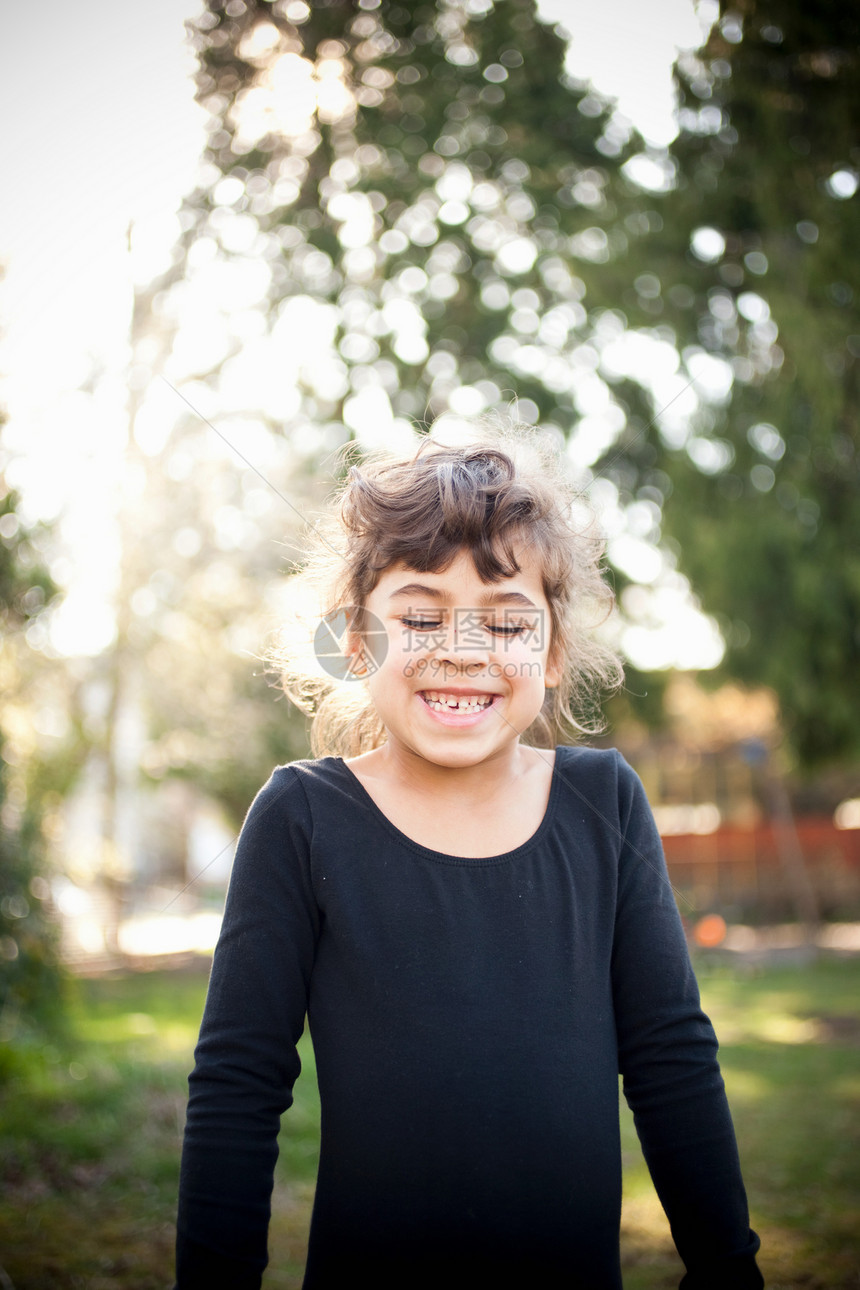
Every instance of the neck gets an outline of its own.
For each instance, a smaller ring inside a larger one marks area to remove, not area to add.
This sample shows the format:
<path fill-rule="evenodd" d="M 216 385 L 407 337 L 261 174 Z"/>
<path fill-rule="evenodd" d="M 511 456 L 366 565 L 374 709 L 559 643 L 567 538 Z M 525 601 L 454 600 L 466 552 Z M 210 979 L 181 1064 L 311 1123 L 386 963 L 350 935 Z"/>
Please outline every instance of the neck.
<path fill-rule="evenodd" d="M 512 784 L 533 767 L 540 752 L 517 743 L 478 763 L 464 766 L 440 766 L 428 761 L 400 745 L 385 744 L 379 749 L 380 767 L 384 767 L 386 774 L 414 792 L 453 802 L 467 800 L 473 803 L 486 802 L 510 789 Z"/>

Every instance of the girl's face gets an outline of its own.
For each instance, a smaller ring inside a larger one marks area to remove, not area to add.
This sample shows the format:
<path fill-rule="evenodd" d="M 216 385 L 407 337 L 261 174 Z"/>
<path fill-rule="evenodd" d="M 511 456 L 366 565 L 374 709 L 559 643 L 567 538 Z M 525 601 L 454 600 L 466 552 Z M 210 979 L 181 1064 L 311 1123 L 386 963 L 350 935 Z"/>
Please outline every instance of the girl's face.
<path fill-rule="evenodd" d="M 473 766 L 511 751 L 542 708 L 546 686 L 558 683 L 559 671 L 550 653 L 550 609 L 543 591 L 540 567 L 535 555 L 526 548 L 517 557 L 521 572 L 493 584 L 481 581 L 469 551 L 461 552 L 447 570 L 436 573 L 419 572 L 402 563 L 388 568 L 367 600 L 367 608 L 385 625 L 389 644 L 384 660 L 368 679 L 370 694 L 388 734 L 390 749 L 446 767 Z"/>

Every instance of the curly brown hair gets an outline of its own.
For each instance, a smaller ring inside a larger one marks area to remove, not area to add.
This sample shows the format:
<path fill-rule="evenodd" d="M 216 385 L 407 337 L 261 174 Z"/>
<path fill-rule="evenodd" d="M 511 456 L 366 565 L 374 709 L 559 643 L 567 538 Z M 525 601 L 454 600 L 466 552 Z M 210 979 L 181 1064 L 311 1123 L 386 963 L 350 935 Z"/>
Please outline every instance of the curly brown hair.
<path fill-rule="evenodd" d="M 542 710 L 522 738 L 533 746 L 552 747 L 561 736 L 595 734 L 601 729 L 600 706 L 601 693 L 621 683 L 621 668 L 615 653 L 592 635 L 595 627 L 610 614 L 614 598 L 603 572 L 604 543 L 589 505 L 568 479 L 555 442 L 531 427 L 484 424 L 472 426 L 470 442 L 448 447 L 433 431 L 408 458 L 379 454 L 350 467 L 328 518 L 313 527 L 308 561 L 296 576 L 295 587 L 317 592 L 316 613 L 330 622 L 340 614 L 352 633 L 364 630 L 363 607 L 384 571 L 401 562 L 417 572 L 444 572 L 462 550 L 470 552 L 480 579 L 492 584 L 519 571 L 517 556 L 526 546 L 536 551 L 550 613 L 550 656 L 562 672 L 558 686 L 548 688 Z M 311 741 L 313 755 L 355 756 L 383 744 L 387 736 L 364 684 L 351 676 L 339 681 L 315 665 L 285 632 L 268 657 L 287 696 L 312 718 Z"/>

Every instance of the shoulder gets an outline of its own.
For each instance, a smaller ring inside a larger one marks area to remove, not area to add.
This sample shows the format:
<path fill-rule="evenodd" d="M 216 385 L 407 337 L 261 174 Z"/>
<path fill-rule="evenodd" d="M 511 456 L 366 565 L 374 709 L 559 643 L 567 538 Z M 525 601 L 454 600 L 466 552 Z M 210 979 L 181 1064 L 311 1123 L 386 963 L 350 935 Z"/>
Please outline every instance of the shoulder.
<path fill-rule="evenodd" d="M 291 875 L 302 874 L 301 881 L 312 884 L 313 859 L 319 848 L 330 844 L 333 830 L 336 840 L 348 825 L 353 812 L 343 808 L 351 777 L 337 757 L 313 760 L 298 760 L 275 768 L 250 805 L 238 841 L 233 869 L 235 886 L 239 888 L 247 876 L 257 885 L 263 872 L 271 882 L 286 881 Z"/>
<path fill-rule="evenodd" d="M 639 781 L 635 771 L 616 749 L 561 745 L 556 748 L 555 768 L 559 775 L 612 793 L 627 790 Z"/>
<path fill-rule="evenodd" d="M 327 756 L 316 759 L 300 759 L 277 768 L 273 775 L 280 784 L 299 790 L 309 803 L 335 795 L 354 794 L 357 780 L 341 757 Z"/>
<path fill-rule="evenodd" d="M 650 811 L 641 781 L 637 773 L 617 749 L 562 745 L 556 748 L 555 772 L 561 783 L 562 788 L 585 800 L 600 813 L 611 816 L 623 831 L 631 820 L 642 813 L 650 817 Z"/>
<path fill-rule="evenodd" d="M 275 767 L 266 783 L 260 788 L 249 808 L 245 822 L 246 828 L 266 821 L 271 824 L 280 823 L 286 818 L 294 819 L 305 816 L 315 793 L 326 785 L 337 781 L 339 760 L 335 758 L 323 758 L 316 760 L 299 760 Z"/>
<path fill-rule="evenodd" d="M 282 824 L 286 822 L 311 824 L 334 814 L 339 816 L 348 805 L 354 805 L 359 785 L 340 757 L 325 757 L 317 759 L 301 759 L 276 767 L 267 782 L 258 792 L 248 812 L 245 823 L 246 828 L 263 819 L 272 824 Z"/>
<path fill-rule="evenodd" d="M 259 791 L 255 800 L 273 800 L 282 795 L 310 789 L 314 785 L 320 786 L 344 781 L 343 768 L 344 764 L 340 758 L 324 757 L 317 759 L 300 759 L 277 766 L 273 770 L 268 780 Z"/>

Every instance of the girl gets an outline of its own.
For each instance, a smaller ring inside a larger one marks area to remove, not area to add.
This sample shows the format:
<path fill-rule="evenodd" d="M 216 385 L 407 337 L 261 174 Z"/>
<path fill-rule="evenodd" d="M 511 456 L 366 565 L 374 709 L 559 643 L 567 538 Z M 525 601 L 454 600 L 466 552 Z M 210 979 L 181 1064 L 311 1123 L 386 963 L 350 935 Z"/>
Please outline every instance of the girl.
<path fill-rule="evenodd" d="M 573 497 L 547 459 L 522 463 L 502 438 L 455 448 L 427 439 L 413 458 L 351 469 L 340 499 L 336 529 L 322 534 L 312 577 L 329 576 L 327 609 L 346 624 L 347 670 L 311 681 L 290 663 L 283 676 L 288 693 L 314 710 L 314 759 L 277 768 L 250 808 L 238 847 L 190 1087 L 178 1220 L 178 1288 L 260 1287 L 279 1122 L 299 1071 L 296 1047 L 307 1014 L 315 1050 L 322 1110 L 321 1153 L 304 1286 L 309 1290 L 366 1284 L 379 1288 L 529 1286 L 618 1290 L 621 1181 L 617 1083 L 620 1070 L 649 1166 L 686 1268 L 685 1290 L 761 1287 L 734 1137 L 710 1024 L 702 1012 L 656 829 L 637 776 L 615 751 L 549 745 L 564 723 L 585 732 L 590 695 L 617 679 L 614 658 L 589 636 L 594 607 L 607 604 L 598 542 L 577 523 Z"/>

